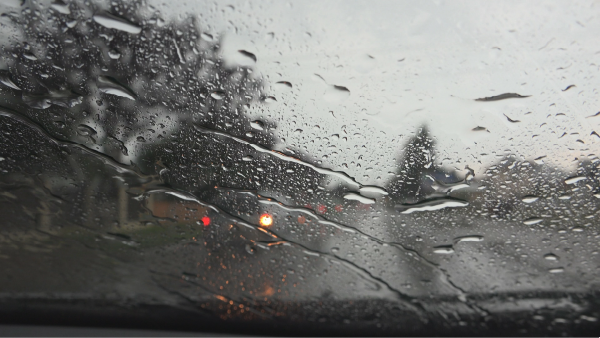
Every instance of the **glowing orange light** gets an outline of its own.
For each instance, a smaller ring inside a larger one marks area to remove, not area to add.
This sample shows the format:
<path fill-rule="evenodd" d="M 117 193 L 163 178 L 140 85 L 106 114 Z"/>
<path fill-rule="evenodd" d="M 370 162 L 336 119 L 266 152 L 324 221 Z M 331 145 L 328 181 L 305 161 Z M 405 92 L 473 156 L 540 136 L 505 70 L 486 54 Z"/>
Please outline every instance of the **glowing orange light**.
<path fill-rule="evenodd" d="M 272 225 L 273 223 L 273 219 L 271 215 L 267 214 L 263 214 L 262 216 L 261 214 L 259 221 L 260 225 L 264 227 L 268 227 Z"/>
<path fill-rule="evenodd" d="M 201 220 L 204 226 L 208 226 L 209 225 L 211 220 L 210 219 L 208 216 L 205 216 L 201 218 Z"/>

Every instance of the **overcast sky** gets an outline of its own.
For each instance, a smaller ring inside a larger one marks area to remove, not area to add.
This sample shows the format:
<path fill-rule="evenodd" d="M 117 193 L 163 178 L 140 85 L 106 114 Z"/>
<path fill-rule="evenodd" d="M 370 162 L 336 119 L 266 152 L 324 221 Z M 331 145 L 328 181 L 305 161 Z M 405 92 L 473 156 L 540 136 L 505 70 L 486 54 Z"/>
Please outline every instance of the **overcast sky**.
<path fill-rule="evenodd" d="M 468 165 L 481 175 L 481 169 L 508 153 L 529 160 L 543 156 L 545 162 L 567 168 L 577 158 L 597 153 L 600 138 L 589 134 L 595 130 L 600 134 L 600 117 L 586 118 L 599 111 L 597 83 L 600 21 L 600 3 L 588 1 L 553 2 L 521 1 L 484 2 L 400 1 L 262 1 L 260 5 L 250 1 L 162 1 L 150 1 L 166 19 L 175 19 L 179 15 L 196 15 L 214 38 L 223 38 L 223 55 L 229 63 L 241 62 L 236 52 L 241 49 L 254 53 L 258 59 L 254 70 L 272 86 L 265 89 L 278 101 L 255 106 L 250 112 L 257 117 L 278 120 L 278 128 L 272 132 L 281 140 L 278 149 L 290 148 L 311 162 L 322 161 L 322 166 L 345 171 L 365 184 L 382 184 L 394 169 L 400 147 L 425 123 L 437 142 L 436 165 L 461 169 Z M 491 102 L 477 102 L 473 99 L 503 94 L 516 93 L 532 97 Z M 289 81 L 294 87 L 277 86 L 276 81 Z M 336 90 L 333 85 L 346 87 L 350 92 Z M 473 131 L 478 126 L 487 130 Z"/>

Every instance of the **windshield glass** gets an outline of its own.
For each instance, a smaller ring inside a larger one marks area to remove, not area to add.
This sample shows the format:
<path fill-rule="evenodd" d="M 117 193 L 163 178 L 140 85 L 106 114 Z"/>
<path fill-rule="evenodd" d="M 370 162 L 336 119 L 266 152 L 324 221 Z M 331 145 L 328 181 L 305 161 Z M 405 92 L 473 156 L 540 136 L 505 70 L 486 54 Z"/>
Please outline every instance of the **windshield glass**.
<path fill-rule="evenodd" d="M 135 317 L 139 325 L 249 333 L 420 334 L 424 333 L 539 334 L 577 334 L 598 329 L 599 303 L 600 118 L 597 84 L 600 6 L 594 2 L 513 2 L 229 1 L 49 1 L 11 0 L 0 4 L 0 251 L 0 309 L 17 321 L 37 312 L 42 321 L 61 311 L 90 316 L 107 311 Z M 94 325 L 128 325 L 111 319 Z"/>

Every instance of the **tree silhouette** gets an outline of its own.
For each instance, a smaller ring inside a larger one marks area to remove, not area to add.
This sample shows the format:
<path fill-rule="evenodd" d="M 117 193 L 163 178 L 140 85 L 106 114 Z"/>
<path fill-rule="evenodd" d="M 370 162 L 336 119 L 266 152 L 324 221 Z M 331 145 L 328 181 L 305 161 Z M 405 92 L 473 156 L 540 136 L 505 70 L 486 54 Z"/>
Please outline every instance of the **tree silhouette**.
<path fill-rule="evenodd" d="M 433 163 L 435 158 L 434 142 L 430 135 L 426 126 L 420 126 L 415 136 L 410 139 L 402 149 L 401 157 L 398 163 L 398 169 L 396 178 L 388 184 L 387 188 L 390 195 L 404 202 L 413 203 L 420 201 L 434 190 L 425 185 L 428 175 L 432 177 L 437 176 L 435 167 Z"/>
<path fill-rule="evenodd" d="M 166 22 L 141 0 L 123 3 L 113 3 L 109 9 L 95 2 L 56 3 L 47 8 L 35 2 L 25 2 L 20 16 L 14 13 L 8 15 L 20 32 L 18 41 L 4 47 L 1 57 L 9 67 L 4 74 L 18 89 L 2 86 L 0 98 L 6 106 L 22 113 L 41 125 L 54 136 L 83 144 L 127 164 L 133 161 L 144 171 L 153 172 L 164 168 L 154 166 L 159 159 L 166 166 L 176 158 L 181 161 L 177 145 L 186 144 L 186 153 L 196 143 L 189 129 L 193 123 L 242 135 L 248 130 L 248 119 L 244 117 L 243 107 L 259 98 L 262 84 L 260 79 L 254 77 L 249 67 L 225 67 L 220 54 L 220 42 L 205 31 L 195 17 L 189 16 L 177 21 Z M 108 17 L 140 29 L 131 31 L 105 27 L 98 18 Z M 258 143 L 272 145 L 267 133 L 254 136 Z M 45 11 L 50 11 L 50 15 L 43 17 L 39 15 Z M 175 145 L 161 152 L 168 143 Z M 208 165 L 205 170 L 219 172 Z M 196 155 L 205 151 L 195 148 Z"/>

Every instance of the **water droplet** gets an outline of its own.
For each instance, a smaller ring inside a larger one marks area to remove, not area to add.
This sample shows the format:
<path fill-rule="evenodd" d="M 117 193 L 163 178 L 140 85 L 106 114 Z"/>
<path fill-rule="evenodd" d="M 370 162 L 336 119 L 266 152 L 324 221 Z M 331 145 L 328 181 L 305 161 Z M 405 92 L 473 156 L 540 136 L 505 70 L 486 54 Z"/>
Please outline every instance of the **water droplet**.
<path fill-rule="evenodd" d="M 311 77 L 313 80 L 317 82 L 322 84 L 327 85 L 327 83 L 323 77 L 321 75 L 317 74 L 313 74 Z"/>
<path fill-rule="evenodd" d="M 31 53 L 23 53 L 23 57 L 24 57 L 29 60 L 35 61 L 38 60 L 36 56 Z"/>
<path fill-rule="evenodd" d="M 591 322 L 596 322 L 599 320 L 595 317 L 588 316 L 584 315 L 582 315 L 581 314 L 580 319 Z"/>
<path fill-rule="evenodd" d="M 277 87 L 284 89 L 291 89 L 293 87 L 291 83 L 286 81 L 280 81 L 276 83 Z"/>
<path fill-rule="evenodd" d="M 59 128 L 61 129 L 66 127 L 66 124 L 62 121 L 53 121 L 54 125 L 55 125 Z"/>
<path fill-rule="evenodd" d="M 364 186 L 360 188 L 359 191 L 362 194 L 369 194 L 380 195 L 384 196 L 388 195 L 388 192 L 382 188 L 375 186 Z"/>
<path fill-rule="evenodd" d="M 108 53 L 108 56 L 112 59 L 118 59 L 122 56 L 121 55 L 118 51 L 114 50 L 110 50 Z"/>
<path fill-rule="evenodd" d="M 69 7 L 61 1 L 58 1 L 50 5 L 50 9 L 51 8 L 62 14 L 69 15 L 67 14 L 71 14 Z"/>
<path fill-rule="evenodd" d="M 82 136 L 87 136 L 92 142 L 96 143 L 96 141 L 94 137 L 97 133 L 93 128 L 84 124 L 80 124 L 77 128 L 77 133 Z"/>
<path fill-rule="evenodd" d="M 484 237 L 479 235 L 471 235 L 467 236 L 463 236 L 455 238 L 454 241 L 455 243 L 466 242 L 479 242 L 484 240 Z"/>
<path fill-rule="evenodd" d="M 238 50 L 239 53 L 250 60 L 254 63 L 257 61 L 257 57 L 254 54 L 244 50 Z"/>
<path fill-rule="evenodd" d="M 212 42 L 214 38 L 213 37 L 211 34 L 206 33 L 202 33 L 201 36 L 201 38 L 205 40 L 205 41 Z"/>
<path fill-rule="evenodd" d="M 348 193 L 344 195 L 344 199 L 351 200 L 355 200 L 360 202 L 364 204 L 372 204 L 376 202 L 376 200 L 374 199 L 368 198 L 355 193 Z"/>
<path fill-rule="evenodd" d="M 428 178 L 433 181 L 432 188 L 437 192 L 443 193 L 447 193 L 462 189 L 468 188 L 469 184 L 465 183 L 466 179 L 462 181 L 451 183 L 444 183 L 437 180 L 431 175 L 427 175 L 427 179 Z"/>
<path fill-rule="evenodd" d="M 432 211 L 447 208 L 466 207 L 469 203 L 466 201 L 448 197 L 446 198 L 436 198 L 425 200 L 412 204 L 400 204 L 395 206 L 396 210 L 404 214 L 409 214 L 413 212 L 424 211 Z"/>
<path fill-rule="evenodd" d="M 123 155 L 128 156 L 128 150 L 123 142 L 116 138 L 116 137 L 109 135 L 108 138 L 112 140 L 118 144 L 120 150 Z"/>
<path fill-rule="evenodd" d="M 528 95 L 524 96 L 516 93 L 506 93 L 499 95 L 495 96 L 480 98 L 474 100 L 477 101 L 496 101 L 508 99 L 513 98 L 524 98 L 531 97 Z"/>
<path fill-rule="evenodd" d="M 527 195 L 522 198 L 522 201 L 525 203 L 532 203 L 538 200 L 540 198 L 537 196 L 531 195 Z"/>
<path fill-rule="evenodd" d="M 77 131 L 79 135 L 86 136 L 92 136 L 97 134 L 97 132 L 92 128 L 84 124 L 80 124 L 77 128 Z"/>
<path fill-rule="evenodd" d="M 329 86 L 325 93 L 323 97 L 327 102 L 338 103 L 342 102 L 350 96 L 350 90 L 347 88 L 343 86 L 333 85 L 334 86 Z"/>
<path fill-rule="evenodd" d="M 66 108 L 71 108 L 83 102 L 83 97 L 69 90 L 65 90 L 61 91 L 49 91 L 49 93 L 44 95 L 37 95 L 22 93 L 22 98 L 25 103 L 32 108 L 37 109 L 45 109 L 53 105 L 57 105 Z"/>
<path fill-rule="evenodd" d="M 359 189 L 359 193 L 363 196 L 374 199 L 389 195 L 388 194 L 388 192 L 382 188 L 375 186 L 364 186 Z"/>
<path fill-rule="evenodd" d="M 542 222 L 543 220 L 542 218 L 532 217 L 534 218 L 530 218 L 522 222 L 526 225 L 532 225 L 537 224 Z"/>
<path fill-rule="evenodd" d="M 44 109 L 48 108 L 52 105 L 51 100 L 45 97 L 36 96 L 23 94 L 22 97 L 23 101 L 30 107 L 36 109 Z"/>
<path fill-rule="evenodd" d="M 544 163 L 543 159 L 547 157 L 544 155 L 545 156 L 541 156 L 535 159 L 534 160 L 535 163 L 539 165 L 545 164 Z"/>
<path fill-rule="evenodd" d="M 558 268 L 554 268 L 547 270 L 551 273 L 562 273 L 564 272 L 564 268 L 560 267 Z"/>
<path fill-rule="evenodd" d="M 254 129 L 259 130 L 263 130 L 264 128 L 264 123 L 260 121 L 257 120 L 255 121 L 250 122 L 250 126 Z"/>
<path fill-rule="evenodd" d="M 122 31 L 133 34 L 139 34 L 141 31 L 141 27 L 138 26 L 123 18 L 118 17 L 108 13 L 101 13 L 93 15 L 93 20 L 97 23 L 107 28 L 114 29 Z"/>
<path fill-rule="evenodd" d="M 584 176 L 575 176 L 577 177 L 572 177 L 565 180 L 565 183 L 569 185 L 571 185 L 583 180 L 585 180 L 588 178 Z"/>
<path fill-rule="evenodd" d="M 215 99 L 216 100 L 222 100 L 224 98 L 225 94 L 224 92 L 220 91 L 216 91 L 211 93 L 211 97 Z"/>
<path fill-rule="evenodd" d="M 511 118 L 505 114 L 503 114 L 509 122 L 513 123 L 517 123 L 521 122 L 520 120 L 516 120 Z M 542 161 L 541 161 L 542 163 L 544 162 Z"/>
<path fill-rule="evenodd" d="M 141 136 L 138 136 L 137 139 L 138 142 L 146 142 L 145 138 Z"/>
<path fill-rule="evenodd" d="M 256 64 L 257 60 L 256 55 L 252 53 L 245 50 L 240 50 L 224 49 L 222 56 L 226 63 L 233 66 L 242 67 L 252 67 Z"/>
<path fill-rule="evenodd" d="M 551 253 L 544 255 L 545 260 L 556 261 L 560 258 L 554 254 Z"/>
<path fill-rule="evenodd" d="M 445 246 L 440 246 L 434 247 L 434 248 L 433 252 L 437 254 L 450 254 L 454 253 L 454 249 L 453 248 L 451 245 L 443 245 Z"/>
<path fill-rule="evenodd" d="M 100 92 L 121 97 L 133 100 L 135 100 L 135 94 L 129 89 L 120 83 L 115 79 L 109 76 L 102 76 L 98 76 L 97 86 Z"/>
<path fill-rule="evenodd" d="M 264 98 L 264 102 L 268 103 L 272 103 L 277 101 L 275 97 L 271 96 L 268 96 Z"/>
<path fill-rule="evenodd" d="M 10 78 L 8 74 L 8 73 L 3 72 L 1 73 L 0 74 L 0 83 L 10 88 L 17 90 L 21 90 Z"/>
<path fill-rule="evenodd" d="M 245 156 L 241 159 L 244 161 L 247 161 L 248 162 L 253 160 L 253 157 L 249 155 Z"/>

